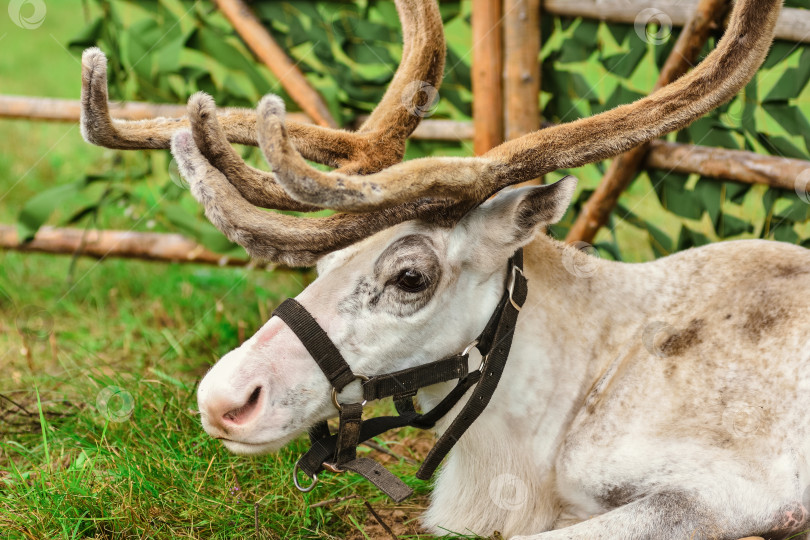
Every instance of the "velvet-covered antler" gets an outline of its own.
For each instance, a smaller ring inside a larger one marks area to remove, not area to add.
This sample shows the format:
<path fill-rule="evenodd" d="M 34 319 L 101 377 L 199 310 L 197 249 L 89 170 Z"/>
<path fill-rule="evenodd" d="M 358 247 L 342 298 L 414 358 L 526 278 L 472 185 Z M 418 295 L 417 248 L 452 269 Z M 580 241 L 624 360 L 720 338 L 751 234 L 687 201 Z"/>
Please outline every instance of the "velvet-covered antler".
<path fill-rule="evenodd" d="M 749 82 L 765 58 L 772 42 L 774 27 L 783 0 L 737 0 L 727 31 L 715 50 L 694 70 L 675 82 L 632 104 L 621 106 L 594 116 L 532 133 L 503 144 L 476 158 L 424 158 L 398 164 L 375 174 L 360 176 L 340 171 L 322 172 L 308 165 L 291 142 L 291 134 L 284 124 L 284 105 L 274 98 L 265 98 L 260 107 L 259 143 L 281 186 L 296 200 L 319 207 L 358 212 L 394 206 L 425 197 L 481 201 L 507 186 L 526 181 L 558 169 L 576 167 L 615 156 L 639 144 L 684 127 L 730 99 Z"/>
<path fill-rule="evenodd" d="M 294 122 L 287 125 L 293 143 L 304 158 L 354 173 L 363 174 L 375 172 L 402 160 L 406 139 L 418 125 L 421 116 L 413 113 L 423 107 L 440 84 L 445 62 L 445 46 L 441 16 L 434 0 L 397 0 L 396 4 L 402 24 L 404 44 L 402 62 L 380 103 L 356 133 Z M 189 118 L 160 118 L 138 121 L 112 120 L 108 107 L 107 58 L 97 47 L 84 51 L 82 62 L 82 103 L 81 126 L 85 140 L 97 145 L 117 149 L 152 149 L 169 148 L 172 133 L 189 127 Z M 233 109 L 216 116 L 228 141 L 256 146 L 256 113 L 249 109 Z"/>

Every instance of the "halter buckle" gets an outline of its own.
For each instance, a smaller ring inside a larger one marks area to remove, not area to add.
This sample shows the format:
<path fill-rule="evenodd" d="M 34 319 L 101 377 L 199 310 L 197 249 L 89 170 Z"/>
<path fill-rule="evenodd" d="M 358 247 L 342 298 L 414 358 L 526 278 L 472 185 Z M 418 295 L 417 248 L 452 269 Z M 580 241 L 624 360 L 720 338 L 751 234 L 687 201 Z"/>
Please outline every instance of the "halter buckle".
<path fill-rule="evenodd" d="M 332 402 L 335 407 L 338 411 L 342 411 L 342 406 L 337 399 L 338 395 L 337 389 L 333 387 L 331 391 L 331 396 Z M 354 374 L 356 380 L 361 380 L 362 382 L 366 382 L 370 379 L 367 376 L 359 374 Z M 363 400 L 360 406 L 364 406 L 367 404 L 367 400 Z"/>
<path fill-rule="evenodd" d="M 344 473 L 346 469 L 343 469 L 339 468 L 336 464 L 327 462 L 324 462 L 322 465 L 324 469 L 336 474 Z"/>

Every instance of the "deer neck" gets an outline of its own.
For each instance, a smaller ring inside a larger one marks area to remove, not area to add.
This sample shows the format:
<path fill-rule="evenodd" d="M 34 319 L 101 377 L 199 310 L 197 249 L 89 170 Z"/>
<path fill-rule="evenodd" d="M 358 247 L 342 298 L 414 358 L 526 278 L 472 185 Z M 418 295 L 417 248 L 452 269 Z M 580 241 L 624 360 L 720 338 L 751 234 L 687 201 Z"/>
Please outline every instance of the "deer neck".
<path fill-rule="evenodd" d="M 498 493 L 531 494 L 530 506 L 508 514 L 516 519 L 532 520 L 531 527 L 549 528 L 556 517 L 557 502 L 554 498 L 554 459 L 568 429 L 590 389 L 617 355 L 633 338 L 648 309 L 651 296 L 639 291 L 640 286 L 654 288 L 654 275 L 646 276 L 645 265 L 626 265 L 596 258 L 542 235 L 525 249 L 525 268 L 529 283 L 529 296 L 521 312 L 506 369 L 491 402 L 481 416 L 460 439 L 446 460 L 433 494 L 433 503 L 424 523 L 452 523 L 452 513 L 488 493 L 498 507 Z M 449 386 L 426 389 L 422 401 L 426 406 L 449 392 Z M 443 432 L 461 408 L 463 401 L 437 425 L 438 433 Z M 478 532 L 487 530 L 487 512 L 481 512 L 481 528 L 470 529 Z M 509 500 L 501 499 L 501 508 L 495 508 L 502 518 Z M 479 360 L 472 357 L 470 369 L 476 369 Z"/>

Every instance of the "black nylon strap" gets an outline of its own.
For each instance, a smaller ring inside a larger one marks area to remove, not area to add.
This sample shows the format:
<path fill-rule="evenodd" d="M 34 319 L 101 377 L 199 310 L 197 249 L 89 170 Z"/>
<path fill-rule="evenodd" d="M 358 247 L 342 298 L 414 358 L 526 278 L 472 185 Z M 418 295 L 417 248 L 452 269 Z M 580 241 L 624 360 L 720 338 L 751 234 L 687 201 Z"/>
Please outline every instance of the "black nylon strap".
<path fill-rule="evenodd" d="M 479 381 L 481 372 L 475 371 L 460 381 L 442 401 L 428 412 L 415 418 L 411 424 L 412 426 L 424 429 L 429 429 L 434 427 L 437 421 L 447 414 L 460 400 L 469 389 Z"/>
<path fill-rule="evenodd" d="M 401 502 L 408 498 L 414 491 L 376 461 L 366 458 L 359 458 L 342 465 L 342 468 L 355 472 L 362 475 L 397 503 Z"/>
<path fill-rule="evenodd" d="M 414 393 L 420 388 L 455 379 L 460 379 L 467 375 L 468 367 L 468 356 L 456 355 L 432 363 L 388 374 L 373 377 L 362 383 L 364 399 L 370 401 L 392 396 Z"/>
<path fill-rule="evenodd" d="M 290 298 L 281 303 L 272 314 L 278 316 L 296 335 L 327 377 L 332 385 L 339 393 L 345 386 L 354 381 L 355 377 L 346 361 L 325 332 L 304 307 L 299 304 L 295 299 Z"/>
<path fill-rule="evenodd" d="M 345 463 L 352 461 L 356 459 L 356 450 L 361 441 L 359 440 L 362 424 L 362 414 L 363 406 L 359 403 L 350 403 L 348 404 L 343 404 L 339 416 L 339 427 L 336 445 L 335 459 L 335 464 L 338 468 L 342 468 Z"/>
<path fill-rule="evenodd" d="M 513 258 L 509 268 L 510 274 L 507 278 L 507 290 L 505 294 L 505 303 L 491 343 L 491 348 L 487 353 L 478 383 L 464 407 L 433 447 L 417 472 L 416 477 L 423 480 L 429 479 L 446 455 L 487 406 L 497 386 L 507 361 L 520 309 L 525 301 L 528 291 L 527 282 L 522 272 L 522 250 Z M 512 300 L 518 307 L 513 305 Z"/>
<path fill-rule="evenodd" d="M 327 421 L 323 421 L 316 424 L 309 429 L 308 433 L 311 443 L 314 444 L 319 440 L 329 437 L 331 435 Z"/>

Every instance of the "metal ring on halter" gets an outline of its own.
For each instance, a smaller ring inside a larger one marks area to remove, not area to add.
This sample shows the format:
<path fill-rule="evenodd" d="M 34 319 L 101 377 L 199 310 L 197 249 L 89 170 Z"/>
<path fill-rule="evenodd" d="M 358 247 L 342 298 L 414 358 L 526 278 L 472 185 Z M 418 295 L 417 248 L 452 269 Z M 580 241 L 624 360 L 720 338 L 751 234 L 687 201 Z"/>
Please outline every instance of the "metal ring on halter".
<path fill-rule="evenodd" d="M 489 354 L 484 356 L 482 356 L 482 359 L 477 370 L 478 371 L 482 373 L 483 373 L 487 363 Z"/>
<path fill-rule="evenodd" d="M 517 305 L 513 298 L 513 294 L 516 281 L 516 272 L 520 272 L 521 275 L 525 277 L 525 275 L 522 270 L 522 269 L 516 266 L 512 266 L 512 270 L 510 282 L 508 289 L 509 293 L 509 300 L 513 307 L 519 312 L 521 311 L 521 306 Z"/>
<path fill-rule="evenodd" d="M 338 411 L 342 410 L 342 407 L 337 398 L 338 391 L 333 386 L 331 393 L 331 398 L 334 405 Z M 355 380 L 360 380 L 364 382 L 368 381 L 369 377 L 359 374 L 355 374 Z M 365 406 L 368 400 L 362 400 L 361 406 Z"/>
<path fill-rule="evenodd" d="M 317 473 L 311 477 L 312 483 L 308 486 L 301 486 L 298 480 L 298 473 L 300 469 L 300 460 L 295 463 L 294 467 L 293 476 L 294 485 L 300 492 L 307 493 L 313 490 L 318 483 L 318 478 Z"/>
<path fill-rule="evenodd" d="M 467 356 L 473 348 L 474 348 L 479 344 L 479 340 L 477 339 L 472 342 L 465 348 L 461 354 L 461 356 Z"/>

